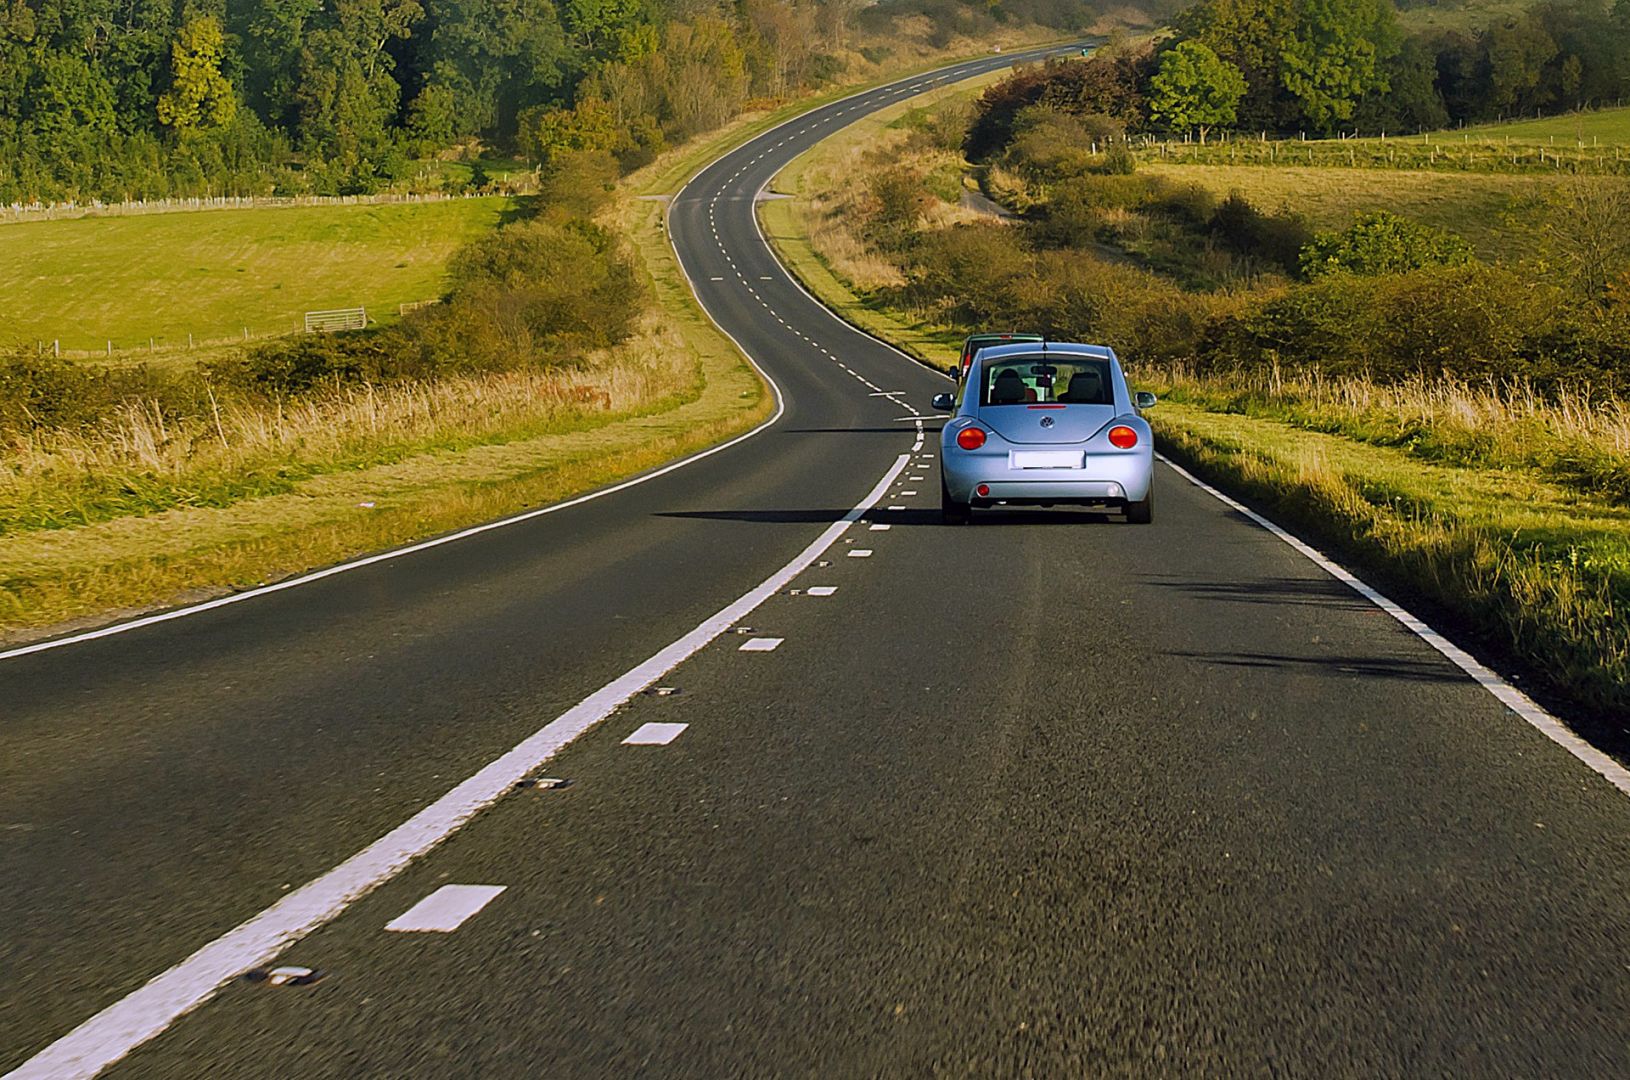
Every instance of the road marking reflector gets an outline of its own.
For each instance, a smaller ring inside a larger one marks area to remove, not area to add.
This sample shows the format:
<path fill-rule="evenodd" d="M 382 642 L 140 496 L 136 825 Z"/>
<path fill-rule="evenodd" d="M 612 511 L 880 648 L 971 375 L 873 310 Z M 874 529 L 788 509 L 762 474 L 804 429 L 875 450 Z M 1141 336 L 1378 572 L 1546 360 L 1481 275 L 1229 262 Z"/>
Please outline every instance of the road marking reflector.
<path fill-rule="evenodd" d="M 479 885 L 446 885 L 437 889 L 385 926 L 385 930 L 401 932 L 451 932 L 477 913 L 507 888 L 507 886 Z"/>
<path fill-rule="evenodd" d="M 645 723 L 622 741 L 624 745 L 665 745 L 671 742 L 689 726 L 685 723 Z"/>
<path fill-rule="evenodd" d="M 737 651 L 756 652 L 766 652 L 775 650 L 785 639 L 762 637 L 760 638 L 753 638 L 743 643 Z"/>

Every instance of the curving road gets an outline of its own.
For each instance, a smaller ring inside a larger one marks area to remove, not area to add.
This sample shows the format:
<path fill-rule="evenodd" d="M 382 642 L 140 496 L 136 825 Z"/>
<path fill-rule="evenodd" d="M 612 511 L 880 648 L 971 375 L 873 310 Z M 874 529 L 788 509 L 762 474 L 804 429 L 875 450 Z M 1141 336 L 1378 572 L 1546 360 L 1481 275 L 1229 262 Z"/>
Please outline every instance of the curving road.
<path fill-rule="evenodd" d="M 969 63 L 835 102 L 756 139 L 699 173 L 671 206 L 671 237 L 705 307 L 777 384 L 785 410 L 765 431 L 693 463 L 583 504 L 287 590 L 138 630 L 0 661 L 0 1067 L 26 1075 L 190 1076 L 905 1074 L 1626 1074 L 1630 1061 L 1630 799 L 1377 607 L 1229 504 L 1163 467 L 1157 524 L 1136 530 L 1088 513 L 1011 514 L 966 530 L 938 526 L 934 441 L 913 418 L 943 382 L 822 310 L 786 276 L 757 230 L 754 197 L 794 155 L 866 111 L 1014 58 Z M 321 975 L 308 986 L 238 977 L 274 959 Z M 387 930 L 409 911 L 446 932 Z"/>

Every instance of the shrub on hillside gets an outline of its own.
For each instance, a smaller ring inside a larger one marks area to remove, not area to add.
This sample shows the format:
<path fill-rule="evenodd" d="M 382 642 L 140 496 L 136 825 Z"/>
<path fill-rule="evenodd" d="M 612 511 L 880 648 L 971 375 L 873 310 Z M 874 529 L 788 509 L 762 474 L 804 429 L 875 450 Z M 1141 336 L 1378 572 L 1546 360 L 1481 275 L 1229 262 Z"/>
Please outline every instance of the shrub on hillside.
<path fill-rule="evenodd" d="M 1300 261 L 1303 272 L 1310 278 L 1336 273 L 1365 275 L 1396 274 L 1438 265 L 1460 265 L 1472 261 L 1473 253 L 1469 244 L 1459 236 L 1383 211 L 1357 215 L 1348 228 L 1339 232 L 1318 234 L 1302 253 Z"/>
<path fill-rule="evenodd" d="M 53 428 L 77 428 L 94 424 L 125 403 L 138 400 L 154 401 L 170 411 L 195 405 L 194 388 L 142 366 L 114 368 L 42 355 L 35 347 L 21 345 L 0 353 L 0 432 L 24 432 Z"/>
<path fill-rule="evenodd" d="M 1505 268 L 1470 263 L 1427 267 L 1407 273 L 1375 276 L 1331 275 L 1280 294 L 1250 312 L 1213 329 L 1204 352 L 1207 363 L 1217 366 L 1276 363 L 1379 378 L 1450 373 L 1466 378 L 1508 379 L 1535 375 L 1534 356 L 1565 306 L 1563 294 Z"/>
<path fill-rule="evenodd" d="M 577 362 L 586 352 L 626 341 L 644 307 L 645 293 L 632 263 L 615 236 L 589 221 L 553 212 L 516 222 L 459 250 L 449 266 L 451 288 L 443 303 L 414 313 L 397 326 L 383 330 L 331 335 L 301 335 L 272 340 L 209 367 L 210 378 L 250 393 L 274 397 L 295 396 L 336 385 L 433 378 L 446 373 L 557 366 Z"/>

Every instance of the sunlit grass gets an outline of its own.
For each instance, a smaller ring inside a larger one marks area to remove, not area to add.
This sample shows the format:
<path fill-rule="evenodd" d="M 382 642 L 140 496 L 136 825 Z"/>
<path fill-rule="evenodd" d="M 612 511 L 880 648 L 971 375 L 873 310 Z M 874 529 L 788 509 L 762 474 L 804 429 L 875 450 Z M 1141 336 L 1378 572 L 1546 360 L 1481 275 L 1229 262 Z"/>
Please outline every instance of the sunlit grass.
<path fill-rule="evenodd" d="M 364 305 L 374 318 L 395 319 L 399 304 L 440 296 L 447 260 L 458 246 L 492 229 L 513 203 L 508 198 L 492 197 L 403 204 L 306 206 L 181 212 L 0 224 L 0 344 L 60 341 L 64 350 L 122 350 L 185 349 L 189 333 L 195 343 L 301 330 L 305 311 Z"/>

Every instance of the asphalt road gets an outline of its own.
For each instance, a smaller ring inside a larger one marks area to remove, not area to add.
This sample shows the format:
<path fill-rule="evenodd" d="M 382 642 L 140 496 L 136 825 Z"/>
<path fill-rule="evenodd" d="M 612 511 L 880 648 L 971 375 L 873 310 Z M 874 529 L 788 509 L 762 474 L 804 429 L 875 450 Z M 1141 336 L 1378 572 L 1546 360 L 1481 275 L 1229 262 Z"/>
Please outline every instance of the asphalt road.
<path fill-rule="evenodd" d="M 827 531 L 832 542 L 756 608 L 659 680 L 571 743 L 541 770 L 571 786 L 515 788 L 438 847 L 277 956 L 323 974 L 309 986 L 238 980 L 123 1059 L 111 1074 L 167 1077 L 878 1074 L 1623 1075 L 1630 1071 L 1630 801 L 1384 614 L 1255 524 L 1163 467 L 1154 526 L 1068 510 L 993 516 L 968 529 L 938 525 L 933 433 L 919 447 L 913 415 L 944 382 L 835 320 L 789 282 L 754 225 L 753 196 L 796 153 L 864 111 L 1004 60 L 992 58 L 825 106 L 704 169 L 672 207 L 672 236 L 702 301 L 778 384 L 787 410 L 763 435 L 649 482 L 563 512 L 215 611 L 0 664 L 0 1069 L 21 1065 L 78 1025 L 387 833 L 528 736 L 773 576 Z M 450 933 L 395 933 L 384 926 L 447 884 L 504 886 L 492 901 Z M 645 723 L 688 724 L 666 745 L 623 745 Z M 861 523 L 832 527 L 894 473 Z"/>

